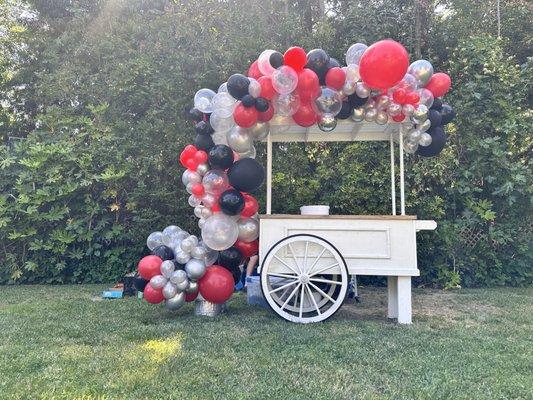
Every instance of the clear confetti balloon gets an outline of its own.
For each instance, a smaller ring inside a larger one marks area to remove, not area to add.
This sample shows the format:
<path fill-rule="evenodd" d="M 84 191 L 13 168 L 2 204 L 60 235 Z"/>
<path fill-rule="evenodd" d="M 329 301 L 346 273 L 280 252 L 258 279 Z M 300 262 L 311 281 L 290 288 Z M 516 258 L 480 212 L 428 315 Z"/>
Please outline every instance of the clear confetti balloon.
<path fill-rule="evenodd" d="M 212 100 L 216 93 L 209 89 L 205 88 L 197 91 L 194 97 L 194 107 L 204 113 L 210 113 L 213 111 L 212 104 Z"/>
<path fill-rule="evenodd" d="M 320 116 L 317 125 L 321 131 L 326 132 L 330 132 L 334 130 L 337 125 L 337 120 L 334 115 L 330 114 L 325 114 Z"/>
<path fill-rule="evenodd" d="M 238 227 L 236 221 L 230 217 L 222 213 L 217 213 L 207 219 L 202 230 L 202 239 L 207 246 L 215 250 L 224 250 L 232 246 L 238 238 Z"/>
<path fill-rule="evenodd" d="M 258 68 L 261 73 L 268 76 L 273 74 L 276 69 L 270 64 L 270 58 L 271 54 L 275 52 L 275 50 L 271 50 L 269 49 L 264 51 L 260 54 L 260 55 L 258 59 Z"/>
<path fill-rule="evenodd" d="M 292 124 L 294 124 L 293 118 L 289 116 L 275 115 L 274 115 L 272 119 L 270 121 L 270 132 L 273 134 L 280 134 L 285 132 L 289 130 Z"/>
<path fill-rule="evenodd" d="M 253 78 L 249 78 L 250 82 L 248 90 L 249 93 L 252 97 L 257 98 L 260 96 L 261 90 L 261 86 L 257 80 Z"/>
<path fill-rule="evenodd" d="M 427 89 L 423 88 L 416 90 L 416 92 L 420 98 L 419 103 L 424 105 L 429 109 L 433 105 L 434 99 L 432 92 Z"/>
<path fill-rule="evenodd" d="M 223 171 L 215 169 L 205 174 L 203 178 L 202 183 L 206 192 L 213 195 L 217 196 L 227 189 L 229 185 L 228 180 L 227 174 Z M 214 203 L 210 205 L 205 203 L 205 194 L 202 200 L 207 207 L 211 207 Z"/>
<path fill-rule="evenodd" d="M 157 247 L 162 245 L 163 244 L 162 239 L 162 232 L 156 231 L 158 232 L 153 232 L 148 236 L 147 241 L 147 246 L 151 251 L 155 249 Z"/>
<path fill-rule="evenodd" d="M 223 82 L 225 83 L 222 83 L 219 87 L 217 91 L 217 93 L 227 92 L 227 82 Z"/>
<path fill-rule="evenodd" d="M 212 100 L 212 106 L 213 112 L 217 112 L 221 118 L 226 118 L 232 116 L 232 115 L 237 103 L 235 99 L 227 92 L 222 92 L 215 95 Z"/>
<path fill-rule="evenodd" d="M 228 145 L 227 138 L 227 131 L 215 131 L 215 133 L 213 133 L 212 137 L 214 144 L 219 144 Z"/>
<path fill-rule="evenodd" d="M 425 60 L 417 60 L 410 65 L 408 69 L 408 74 L 412 75 L 416 80 L 418 87 L 424 87 L 429 81 L 433 74 L 433 66 L 429 61 Z"/>
<path fill-rule="evenodd" d="M 226 110 L 215 110 L 210 116 L 210 124 L 216 132 L 227 132 L 235 126 L 235 122 L 232 115 L 226 116 Z"/>
<path fill-rule="evenodd" d="M 331 88 L 327 87 L 322 87 L 319 96 L 315 99 L 313 103 L 314 107 L 319 115 L 323 115 L 328 114 L 333 116 L 337 115 L 340 111 L 342 107 L 342 100 L 341 96 L 339 92 Z"/>
<path fill-rule="evenodd" d="M 284 116 L 291 116 L 295 114 L 300 106 L 301 102 L 299 96 L 293 93 L 288 94 L 280 95 L 275 96 L 272 101 L 273 106 L 276 114 Z"/>
<path fill-rule="evenodd" d="M 251 158 L 255 159 L 256 157 L 256 150 L 255 146 L 252 145 L 249 151 L 242 153 L 238 153 L 239 157 L 239 159 L 246 158 Z"/>
<path fill-rule="evenodd" d="M 272 84 L 277 93 L 283 95 L 288 94 L 294 91 L 298 83 L 298 76 L 296 72 L 291 67 L 283 65 L 274 71 L 272 75 Z"/>
<path fill-rule="evenodd" d="M 359 107 L 354 109 L 351 115 L 351 119 L 356 122 L 362 122 L 364 119 L 365 113 L 365 109 L 361 107 Z"/>
<path fill-rule="evenodd" d="M 237 223 L 239 231 L 238 235 L 238 239 L 247 242 L 251 242 L 255 240 L 259 237 L 259 222 L 252 218 L 240 218 Z"/>
<path fill-rule="evenodd" d="M 419 141 L 418 142 L 419 145 L 425 147 L 429 146 L 432 142 L 432 137 L 429 133 L 425 132 L 423 132 L 420 137 Z"/>
<path fill-rule="evenodd" d="M 346 76 L 345 81 L 347 82 L 351 82 L 355 83 L 360 80 L 359 68 L 358 65 L 354 64 L 348 64 L 345 70 L 345 74 Z"/>
<path fill-rule="evenodd" d="M 209 208 L 213 207 L 217 201 L 217 197 L 214 195 L 210 193 L 206 193 L 202 198 L 202 201 L 203 205 Z"/>
<path fill-rule="evenodd" d="M 226 136 L 229 147 L 236 152 L 240 153 L 249 151 L 253 143 L 253 138 L 250 134 L 249 129 L 236 126 L 228 132 Z"/>
<path fill-rule="evenodd" d="M 367 45 L 361 43 L 357 43 L 350 46 L 346 53 L 345 59 L 347 65 L 353 64 L 358 65 L 363 54 L 368 47 Z"/>

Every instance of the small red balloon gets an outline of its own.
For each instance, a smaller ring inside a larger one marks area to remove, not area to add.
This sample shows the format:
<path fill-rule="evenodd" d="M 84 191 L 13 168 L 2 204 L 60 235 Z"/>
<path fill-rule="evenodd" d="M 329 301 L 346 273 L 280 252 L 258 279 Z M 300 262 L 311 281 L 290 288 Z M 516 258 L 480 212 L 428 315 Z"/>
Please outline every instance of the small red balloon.
<path fill-rule="evenodd" d="M 237 240 L 234 244 L 233 246 L 239 250 L 243 256 L 243 257 L 248 258 L 252 256 L 257 254 L 259 249 L 259 244 L 258 240 L 255 240 L 251 242 L 245 242 L 241 240 Z"/>
<path fill-rule="evenodd" d="M 317 97 L 320 86 L 318 77 L 316 73 L 310 69 L 304 68 L 302 72 L 298 75 L 298 82 L 296 90 L 300 97 L 302 101 L 308 101 L 313 99 Z"/>
<path fill-rule="evenodd" d="M 269 76 L 263 76 L 258 79 L 259 85 L 260 83 L 261 89 L 260 96 L 268 100 L 271 100 L 276 93 L 276 92 L 272 84 L 272 78 Z"/>
<path fill-rule="evenodd" d="M 196 171 L 198 164 L 194 159 L 195 158 L 189 158 L 186 162 L 186 168 L 193 171 Z"/>
<path fill-rule="evenodd" d="M 259 208 L 257 200 L 251 195 L 247 193 L 242 193 L 245 202 L 244 207 L 241 213 L 241 216 L 246 217 L 251 217 L 257 213 Z"/>
<path fill-rule="evenodd" d="M 293 68 L 297 72 L 303 70 L 307 62 L 307 55 L 304 49 L 300 47 L 295 46 L 290 48 L 285 52 L 284 57 L 284 64 Z"/>
<path fill-rule="evenodd" d="M 197 197 L 201 197 L 205 194 L 205 190 L 203 185 L 200 183 L 194 183 L 192 186 L 191 190 L 192 194 L 196 196 Z"/>
<path fill-rule="evenodd" d="M 185 296 L 185 301 L 187 302 L 191 302 L 195 300 L 197 298 L 199 291 L 197 291 L 193 293 L 186 293 Z"/>
<path fill-rule="evenodd" d="M 164 299 L 163 292 L 162 294 L 162 289 L 155 289 L 149 284 L 147 284 L 144 290 L 143 294 L 143 298 L 148 302 L 153 304 L 157 304 L 163 301 Z"/>
<path fill-rule="evenodd" d="M 406 102 L 407 92 L 406 90 L 402 88 L 398 88 L 392 93 L 393 101 L 399 104 L 405 104 Z"/>
<path fill-rule="evenodd" d="M 391 118 L 396 122 L 401 122 L 405 119 L 405 115 L 401 114 L 397 115 L 396 115 Z"/>
<path fill-rule="evenodd" d="M 205 274 L 198 282 L 199 286 L 199 291 L 203 298 L 208 301 L 217 304 L 223 303 L 230 298 L 234 290 L 234 280 L 231 272 L 222 266 L 213 265 L 208 267 L 207 268 Z"/>
<path fill-rule="evenodd" d="M 269 101 L 269 107 L 266 111 L 262 112 L 258 112 L 258 120 L 262 122 L 266 122 L 271 120 L 274 114 L 274 109 L 271 103 Z"/>
<path fill-rule="evenodd" d="M 206 152 L 202 150 L 198 150 L 195 154 L 194 156 L 194 160 L 198 163 L 196 164 L 201 164 L 207 162 L 208 158 L 208 156 Z"/>
<path fill-rule="evenodd" d="M 390 88 L 402 80 L 406 73 L 409 65 L 409 57 L 405 48 L 399 43 L 393 40 L 387 39 L 375 43 L 366 49 L 360 60 L 359 69 L 360 76 L 363 82 L 371 88 L 378 89 Z"/>
<path fill-rule="evenodd" d="M 183 150 L 180 155 L 179 159 L 181 164 L 185 167 L 187 168 L 186 164 L 189 159 L 194 156 L 197 151 L 196 147 L 192 145 L 187 145 Z"/>
<path fill-rule="evenodd" d="M 211 208 L 211 210 L 214 214 L 216 212 L 220 212 L 221 210 L 220 205 L 218 203 L 218 198 L 217 200 L 213 205 Z"/>
<path fill-rule="evenodd" d="M 435 98 L 444 96 L 449 90 L 451 86 L 451 78 L 445 73 L 440 72 L 434 74 L 430 79 L 424 88 L 426 89 L 432 92 L 432 93 Z"/>
<path fill-rule="evenodd" d="M 233 118 L 234 116 L 235 123 L 241 127 L 246 128 L 252 127 L 257 121 L 258 117 L 258 113 L 255 107 L 245 107 L 240 101 L 233 112 Z"/>
<path fill-rule="evenodd" d="M 317 119 L 317 115 L 310 103 L 302 103 L 299 108 L 293 116 L 293 120 L 300 126 L 307 127 L 311 126 L 316 123 Z"/>
<path fill-rule="evenodd" d="M 262 74 L 259 69 L 258 65 L 258 61 L 257 60 L 253 62 L 248 70 L 247 75 L 247 76 L 257 80 L 258 79 L 262 76 Z"/>
<path fill-rule="evenodd" d="M 160 257 L 153 255 L 149 255 L 144 257 L 139 261 L 138 266 L 138 271 L 142 278 L 146 280 L 150 280 L 153 276 L 161 274 L 160 267 L 163 261 Z"/>
<path fill-rule="evenodd" d="M 325 81 L 327 86 L 335 89 L 338 90 L 342 89 L 343 86 L 345 82 L 346 75 L 344 71 L 340 68 L 338 67 L 334 67 L 329 69 L 326 75 Z"/>
<path fill-rule="evenodd" d="M 412 91 L 407 93 L 405 101 L 407 104 L 416 105 L 417 105 L 420 100 L 420 97 L 416 92 Z"/>

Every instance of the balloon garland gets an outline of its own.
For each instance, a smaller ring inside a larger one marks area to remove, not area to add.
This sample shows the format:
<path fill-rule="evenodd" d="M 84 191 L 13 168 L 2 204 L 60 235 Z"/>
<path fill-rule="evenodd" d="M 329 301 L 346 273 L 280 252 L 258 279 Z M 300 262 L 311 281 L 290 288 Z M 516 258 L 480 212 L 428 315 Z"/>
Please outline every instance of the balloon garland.
<path fill-rule="evenodd" d="M 406 153 L 416 153 L 423 157 L 435 156 L 441 152 L 447 142 L 443 126 L 452 121 L 455 115 L 452 107 L 441 100 L 451 87 L 451 78 L 443 72 L 436 73 L 428 60 L 417 60 L 410 64 L 408 52 L 400 43 L 389 39 L 376 42 L 370 46 L 360 43 L 353 44 L 346 53 L 346 66 L 342 66 L 322 49 L 314 49 L 306 53 L 301 47 L 291 47 L 283 54 L 274 50 L 264 50 L 250 66 L 246 74 L 233 74 L 215 91 L 204 87 L 196 92 L 190 115 L 195 124 L 195 137 L 193 143 L 185 147 L 178 158 L 184 168 L 182 181 L 190 195 L 188 201 L 198 219 L 202 240 L 174 226 L 166 227 L 163 231 L 151 233 L 146 242 L 152 254 L 139 261 L 137 283 L 139 290 L 144 290 L 144 298 L 151 303 L 165 302 L 168 309 L 177 309 L 187 301 L 193 301 L 199 293 L 208 301 L 221 304 L 231 296 L 233 285 L 240 275 L 239 265 L 243 259 L 258 254 L 259 223 L 257 219 L 258 203 L 251 193 L 260 187 L 265 177 L 265 170 L 255 159 L 256 151 L 253 143 L 266 138 L 270 132 L 270 121 L 275 119 L 278 132 L 292 124 L 308 127 L 317 124 L 322 131 L 329 132 L 335 129 L 338 119 L 351 119 L 356 122 L 401 123 L 405 133 L 402 145 Z"/>

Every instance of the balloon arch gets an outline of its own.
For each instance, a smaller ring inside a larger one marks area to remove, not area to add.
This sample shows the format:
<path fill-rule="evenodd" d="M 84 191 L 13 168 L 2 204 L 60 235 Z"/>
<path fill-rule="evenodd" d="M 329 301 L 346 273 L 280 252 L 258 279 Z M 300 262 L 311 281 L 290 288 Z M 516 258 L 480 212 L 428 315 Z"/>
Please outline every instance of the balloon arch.
<path fill-rule="evenodd" d="M 454 110 L 440 99 L 451 87 L 450 76 L 441 72 L 435 73 L 429 60 L 417 60 L 410 64 L 407 50 L 394 40 L 382 40 L 370 46 L 360 43 L 353 44 L 346 53 L 346 66 L 342 66 L 322 49 L 315 49 L 306 53 L 301 47 L 291 47 L 283 54 L 274 50 L 264 50 L 249 68 L 247 74 L 234 74 L 215 91 L 205 88 L 196 92 L 190 115 L 195 122 L 194 144 L 186 145 L 178 160 L 185 168 L 182 178 L 201 231 L 201 239 L 173 225 L 149 235 L 147 245 L 152 253 L 139 261 L 136 285 L 149 303 L 165 302 L 167 309 L 178 309 L 187 301 L 195 300 L 199 293 L 205 300 L 215 303 L 223 303 L 232 295 L 234 284 L 240 277 L 239 263 L 244 259 L 257 254 L 259 231 L 257 200 L 249 193 L 259 188 L 265 177 L 265 170 L 255 159 L 254 141 L 263 140 L 272 132 L 280 133 L 295 123 L 305 128 L 317 124 L 320 130 L 327 132 L 334 130 L 339 119 L 350 119 L 356 122 L 373 122 L 377 124 L 400 123 L 405 133 L 402 145 L 405 152 L 427 157 L 439 155 L 447 140 L 442 127 L 454 118 Z"/>

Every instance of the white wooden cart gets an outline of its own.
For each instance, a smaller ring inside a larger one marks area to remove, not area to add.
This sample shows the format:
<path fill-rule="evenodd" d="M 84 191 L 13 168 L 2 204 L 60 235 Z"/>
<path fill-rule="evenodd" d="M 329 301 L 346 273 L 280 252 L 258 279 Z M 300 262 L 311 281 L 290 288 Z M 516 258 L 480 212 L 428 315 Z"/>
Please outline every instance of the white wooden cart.
<path fill-rule="evenodd" d="M 341 306 L 346 297 L 350 275 L 365 275 L 388 276 L 388 317 L 397 319 L 400 324 L 411 324 L 411 276 L 419 276 L 416 252 L 416 232 L 420 230 L 434 230 L 438 224 L 431 220 L 417 220 L 416 216 L 405 215 L 403 146 L 399 145 L 400 187 L 400 215 L 396 215 L 396 198 L 394 141 L 393 136 L 398 134 L 401 144 L 403 132 L 400 124 L 389 124 L 381 126 L 373 123 L 358 123 L 340 121 L 335 130 L 329 133 L 322 132 L 315 126 L 308 128 L 293 126 L 287 131 L 280 133 L 272 132 L 267 139 L 267 196 L 266 215 L 260 215 L 260 275 L 261 287 L 266 300 L 274 312 L 283 318 L 292 322 L 307 323 L 322 321 L 332 316 Z M 391 193 L 392 215 L 333 215 L 325 216 L 281 215 L 271 214 L 272 167 L 272 142 L 353 141 L 389 141 L 391 166 Z"/>

